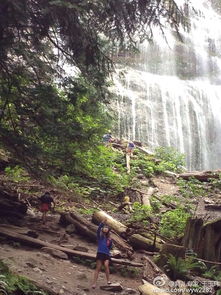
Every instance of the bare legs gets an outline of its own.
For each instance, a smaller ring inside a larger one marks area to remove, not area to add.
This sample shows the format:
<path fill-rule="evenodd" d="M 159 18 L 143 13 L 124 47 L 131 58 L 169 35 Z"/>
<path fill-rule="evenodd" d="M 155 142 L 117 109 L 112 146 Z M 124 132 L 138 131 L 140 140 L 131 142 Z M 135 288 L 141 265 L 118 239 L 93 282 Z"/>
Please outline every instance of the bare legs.
<path fill-rule="evenodd" d="M 46 223 L 46 219 L 47 211 L 44 211 L 42 214 L 42 223 L 45 224 Z"/>
<path fill-rule="evenodd" d="M 95 268 L 93 283 L 92 288 L 95 288 L 96 286 L 96 284 L 100 270 L 101 270 L 102 264 L 104 264 L 106 277 L 107 281 L 107 284 L 110 284 L 110 280 L 109 279 L 110 275 L 109 266 L 109 260 L 105 260 L 104 262 L 100 260 L 97 260 L 96 263 L 96 270 Z"/>

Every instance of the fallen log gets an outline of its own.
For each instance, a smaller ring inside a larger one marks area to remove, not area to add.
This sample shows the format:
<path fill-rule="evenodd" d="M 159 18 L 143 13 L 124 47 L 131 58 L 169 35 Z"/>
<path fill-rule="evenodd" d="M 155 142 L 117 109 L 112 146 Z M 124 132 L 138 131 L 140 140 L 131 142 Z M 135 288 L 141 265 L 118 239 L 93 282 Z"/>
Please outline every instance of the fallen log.
<path fill-rule="evenodd" d="M 97 241 L 97 236 L 96 234 L 97 230 L 97 226 L 96 226 L 88 221 L 84 218 L 75 212 L 71 212 L 73 213 L 65 213 L 61 215 L 61 223 L 68 225 L 69 224 L 74 224 L 76 228 L 76 229 L 79 234 L 87 237 L 94 242 Z M 124 252 L 130 258 L 133 252 L 133 248 L 122 238 L 119 235 L 112 231 L 111 233 L 111 237 L 113 241 L 115 246 L 120 250 Z"/>
<path fill-rule="evenodd" d="M 151 206 L 150 202 L 150 198 L 158 189 L 154 187 L 149 187 L 146 193 L 144 191 L 142 194 L 142 201 L 143 205 Z"/>
<path fill-rule="evenodd" d="M 146 238 L 140 234 L 134 234 L 130 235 L 129 232 L 129 228 L 124 225 L 103 211 L 96 211 L 93 216 L 93 220 L 96 222 L 100 222 L 104 220 L 105 219 L 106 224 L 115 230 L 120 236 L 128 238 L 127 239 L 127 240 L 132 247 L 136 249 L 142 249 L 150 251 L 154 251 L 155 249 L 159 250 L 161 246 L 157 241 L 155 245 L 155 237 L 154 235 L 150 237 Z"/>
<path fill-rule="evenodd" d="M 155 272 L 164 274 L 162 270 L 148 257 L 147 256 L 143 256 L 143 259 L 147 261 L 152 267 Z"/>
<path fill-rule="evenodd" d="M 1 227 L 0 228 L 0 236 L 3 236 L 13 240 L 16 241 L 20 242 L 24 244 L 30 245 L 37 248 L 47 247 L 58 250 L 62 251 L 68 255 L 71 256 L 75 256 L 83 258 L 95 260 L 96 256 L 95 254 L 84 252 L 73 250 L 60 246 L 47 242 L 43 241 L 39 239 L 32 238 L 19 233 L 15 232 L 11 230 L 7 230 Z M 113 263 L 137 267 L 141 267 L 144 265 L 143 264 L 135 262 L 127 261 L 128 260 L 118 259 L 112 258 L 111 260 Z"/>
<path fill-rule="evenodd" d="M 105 220 L 105 223 L 109 226 L 120 235 L 125 234 L 126 234 L 127 228 L 125 225 L 120 222 L 116 220 L 105 212 L 103 211 L 98 211 L 93 214 L 92 221 L 96 222 L 94 223 L 99 223 Z"/>
<path fill-rule="evenodd" d="M 162 289 L 160 289 L 157 287 L 147 282 L 144 282 L 146 283 L 138 287 L 138 289 L 141 293 L 143 295 L 170 295 L 170 294 L 166 292 Z"/>
<path fill-rule="evenodd" d="M 221 170 L 215 170 L 213 171 L 195 171 L 183 173 L 178 175 L 178 178 L 183 178 L 181 179 L 189 180 L 190 178 L 194 178 L 198 180 L 203 182 L 207 182 L 212 178 L 218 179 L 221 173 Z"/>
<path fill-rule="evenodd" d="M 154 240 L 152 240 L 143 236 L 139 234 L 134 234 L 129 237 L 129 243 L 136 249 L 143 249 L 149 251 L 153 251 L 158 250 L 162 247 L 157 243 L 154 243 Z"/>

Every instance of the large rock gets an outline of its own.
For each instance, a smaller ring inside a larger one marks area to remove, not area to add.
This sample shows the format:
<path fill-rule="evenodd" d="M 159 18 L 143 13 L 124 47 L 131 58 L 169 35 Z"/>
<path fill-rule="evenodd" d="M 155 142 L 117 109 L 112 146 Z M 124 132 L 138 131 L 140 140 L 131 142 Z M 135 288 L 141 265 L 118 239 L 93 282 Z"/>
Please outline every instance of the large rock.
<path fill-rule="evenodd" d="M 113 284 L 102 286 L 100 286 L 100 289 L 103 290 L 113 292 L 120 292 L 124 289 L 123 288 L 119 283 L 113 283 Z"/>
<path fill-rule="evenodd" d="M 62 252 L 62 251 L 47 247 L 43 247 L 41 250 L 53 256 L 54 257 L 66 260 L 68 259 L 68 255 L 66 253 Z"/>

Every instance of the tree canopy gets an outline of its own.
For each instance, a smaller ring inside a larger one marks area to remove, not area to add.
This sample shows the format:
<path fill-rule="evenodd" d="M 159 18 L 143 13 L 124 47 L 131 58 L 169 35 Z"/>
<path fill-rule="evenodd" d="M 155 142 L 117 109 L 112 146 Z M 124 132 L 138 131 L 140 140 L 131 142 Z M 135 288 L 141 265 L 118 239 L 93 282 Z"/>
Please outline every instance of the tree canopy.
<path fill-rule="evenodd" d="M 3 0 L 0 4 L 0 137 L 2 144 L 29 167 L 31 162 L 35 162 L 35 166 L 49 168 L 42 163 L 50 162 L 52 156 L 51 166 L 55 164 L 54 159 L 58 161 L 65 158 L 69 161 L 76 159 L 75 150 L 89 145 L 97 140 L 105 128 L 106 115 L 102 111 L 100 102 L 106 100 L 106 79 L 114 67 L 111 58 L 114 46 L 135 45 L 136 38 L 151 38 L 152 26 L 159 26 L 163 29 L 162 18 L 177 32 L 180 24 L 185 24 L 185 18 L 174 0 L 39 0 Z M 68 64 L 78 70 L 82 78 L 66 78 L 65 64 Z M 58 88 L 58 84 L 62 84 L 62 88 Z"/>

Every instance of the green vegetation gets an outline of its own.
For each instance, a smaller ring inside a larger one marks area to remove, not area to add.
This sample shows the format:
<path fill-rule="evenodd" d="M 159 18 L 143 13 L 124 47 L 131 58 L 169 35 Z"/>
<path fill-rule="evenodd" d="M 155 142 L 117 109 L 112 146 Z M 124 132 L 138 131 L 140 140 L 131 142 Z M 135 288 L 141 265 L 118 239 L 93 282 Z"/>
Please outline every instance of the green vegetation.
<path fill-rule="evenodd" d="M 212 280 L 216 281 L 220 282 L 221 280 L 221 272 L 218 268 L 217 266 L 213 266 L 205 272 L 203 273 L 203 277 L 204 277 L 208 279 L 214 279 Z"/>
<path fill-rule="evenodd" d="M 16 167 L 6 167 L 5 169 L 5 173 L 12 181 L 17 182 L 25 182 L 29 180 L 30 180 L 30 178 L 24 168 L 23 168 L 18 165 L 14 166 Z"/>
<path fill-rule="evenodd" d="M 49 294 L 44 291 L 40 290 L 24 277 L 18 276 L 11 273 L 8 268 L 4 263 L 0 261 L 0 273 L 1 271 L 0 280 L 0 289 L 4 290 L 9 295 L 19 294 L 21 295 L 36 294 L 41 295 L 45 295 Z"/>
<path fill-rule="evenodd" d="M 143 222 L 145 224 L 149 223 L 148 222 L 148 220 L 152 214 L 152 208 L 149 206 L 140 204 L 139 202 L 134 202 L 133 205 L 133 210 L 132 214 L 130 218 L 130 222 L 133 221 Z"/>
<path fill-rule="evenodd" d="M 188 275 L 195 270 L 197 270 L 201 269 L 201 270 L 205 269 L 205 265 L 200 262 L 196 261 L 191 257 L 184 259 L 180 257 L 176 257 L 171 254 L 168 257 L 168 259 L 166 264 L 164 267 L 165 270 L 172 280 L 174 281 L 178 279 L 184 280 L 187 279 Z"/>
<path fill-rule="evenodd" d="M 187 180 L 180 179 L 177 181 L 178 187 L 179 185 L 179 190 L 183 197 L 191 199 L 192 198 L 196 197 L 205 196 L 207 193 L 205 186 L 198 180 L 194 178 Z"/>
<path fill-rule="evenodd" d="M 171 147 L 159 147 L 155 149 L 155 156 L 156 158 L 161 160 L 160 164 L 159 165 L 159 171 L 164 171 L 166 170 L 176 172 L 182 172 L 185 165 L 185 158 L 184 154 L 179 153 L 175 148 Z"/>
<path fill-rule="evenodd" d="M 185 211 L 187 210 L 182 209 L 178 208 L 180 209 L 176 209 L 169 211 L 167 211 L 162 217 L 160 222 L 160 226 L 159 230 L 162 235 L 168 238 L 177 238 L 183 235 L 184 234 L 184 230 L 188 219 L 190 216 L 191 215 Z"/>
<path fill-rule="evenodd" d="M 178 8 L 174 0 L 169 1 L 170 5 L 164 1 L 143 1 L 136 0 L 128 1 L 105 0 L 102 4 L 93 0 L 77 2 L 73 0 L 17 1 L 8 0 L 0 2 L 0 10 L 2 14 L 0 25 L 0 40 L 4 40 L 0 45 L 0 137 L 1 147 L 10 152 L 13 157 L 32 174 L 45 178 L 50 173 L 54 176 L 84 174 L 89 169 L 91 175 L 95 166 L 89 160 L 97 155 L 95 151 L 100 142 L 102 134 L 109 128 L 110 116 L 104 109 L 104 105 L 109 102 L 112 97 L 109 91 L 110 81 L 110 75 L 113 69 L 112 59 L 121 48 L 134 48 L 138 37 L 142 40 L 150 38 L 152 30 L 147 30 L 146 23 L 150 28 L 153 24 L 162 28 L 160 17 L 164 18 L 177 32 L 180 24 L 185 25 L 186 19 Z M 106 166 L 107 181 L 110 182 L 114 177 Z"/>

